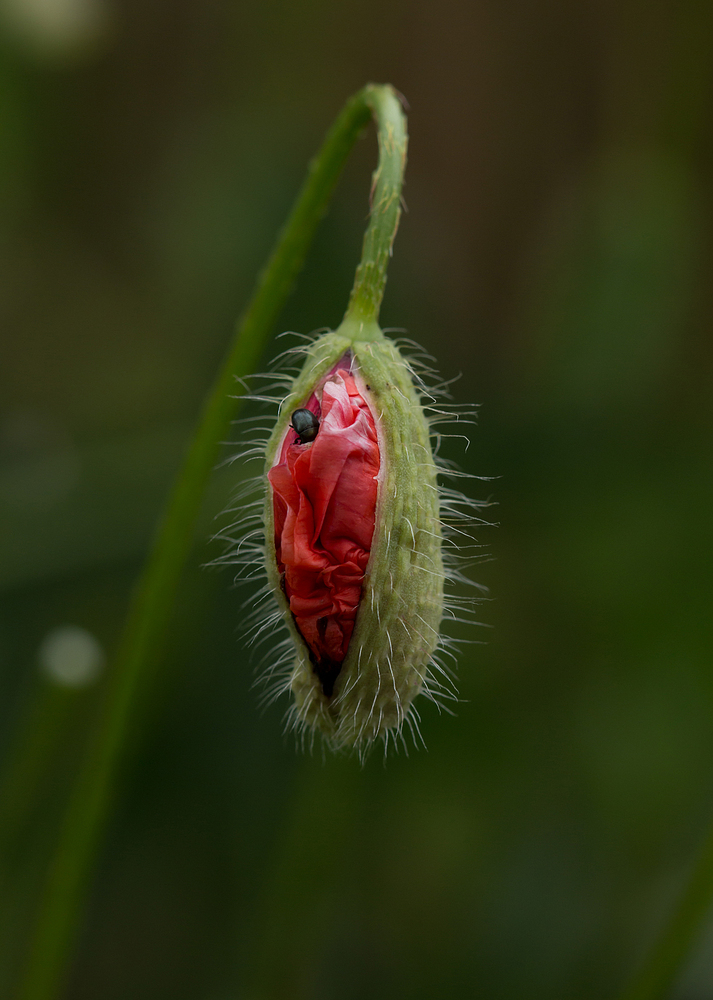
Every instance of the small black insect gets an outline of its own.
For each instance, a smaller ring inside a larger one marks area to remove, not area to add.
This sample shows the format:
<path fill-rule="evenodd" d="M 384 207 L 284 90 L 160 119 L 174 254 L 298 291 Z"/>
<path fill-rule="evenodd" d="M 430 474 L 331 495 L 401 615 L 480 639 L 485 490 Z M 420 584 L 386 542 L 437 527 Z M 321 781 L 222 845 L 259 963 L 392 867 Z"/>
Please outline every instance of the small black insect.
<path fill-rule="evenodd" d="M 300 443 L 303 444 L 311 442 L 316 438 L 319 428 L 319 420 L 313 412 L 305 408 L 301 408 L 294 410 L 291 416 L 291 426 L 297 435 Z"/>

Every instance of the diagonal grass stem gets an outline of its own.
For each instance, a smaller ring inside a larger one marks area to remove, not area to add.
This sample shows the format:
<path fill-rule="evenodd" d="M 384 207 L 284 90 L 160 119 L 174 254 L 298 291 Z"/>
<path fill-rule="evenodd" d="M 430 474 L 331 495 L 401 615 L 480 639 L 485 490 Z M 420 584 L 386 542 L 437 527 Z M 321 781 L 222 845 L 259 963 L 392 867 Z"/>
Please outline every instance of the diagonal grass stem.
<path fill-rule="evenodd" d="M 232 397 L 236 379 L 248 375 L 258 364 L 354 142 L 371 117 L 375 120 L 379 141 L 379 164 L 375 176 L 378 193 L 380 177 L 388 180 L 392 194 L 386 215 L 378 197 L 373 211 L 364 250 L 378 254 L 377 268 L 367 267 L 368 282 L 359 284 L 372 311 L 383 294 L 388 253 L 398 222 L 398 202 L 405 159 L 405 119 L 395 92 L 389 86 L 369 85 L 348 101 L 310 166 L 307 178 L 263 272 L 217 379 L 209 395 L 182 468 L 169 499 L 144 570 L 133 594 L 125 630 L 103 700 L 62 822 L 27 957 L 26 974 L 19 995 L 23 1000 L 51 1000 L 61 994 L 94 862 L 117 795 L 117 783 L 129 740 L 141 715 L 140 709 L 160 660 L 183 567 L 188 557 L 205 487 L 239 403 Z M 402 137 L 401 144 L 394 144 L 394 134 Z"/>

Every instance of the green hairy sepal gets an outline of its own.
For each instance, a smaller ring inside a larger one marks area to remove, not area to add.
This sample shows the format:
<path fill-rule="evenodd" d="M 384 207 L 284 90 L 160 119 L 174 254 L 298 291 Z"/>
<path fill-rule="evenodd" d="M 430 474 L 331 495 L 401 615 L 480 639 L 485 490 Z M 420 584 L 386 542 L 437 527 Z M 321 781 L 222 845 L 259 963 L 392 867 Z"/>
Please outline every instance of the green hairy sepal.
<path fill-rule="evenodd" d="M 367 748 L 377 739 L 400 735 L 405 722 L 418 732 L 412 701 L 428 683 L 429 665 L 439 641 L 439 630 L 444 607 L 444 574 L 437 470 L 431 446 L 429 425 L 409 367 L 394 343 L 386 339 L 376 323 L 361 323 L 347 319 L 336 332 L 322 335 L 307 349 L 305 363 L 280 409 L 280 414 L 266 447 L 266 473 L 274 464 L 294 409 L 303 405 L 347 350 L 353 355 L 353 369 L 376 423 L 381 460 L 374 535 L 356 622 L 349 648 L 330 697 L 326 696 L 311 663 L 309 651 L 293 620 L 281 583 L 275 554 L 273 499 L 268 487 L 265 505 L 265 554 L 267 579 L 296 649 L 289 685 L 295 699 L 289 713 L 294 727 L 319 730 L 332 746 Z"/>

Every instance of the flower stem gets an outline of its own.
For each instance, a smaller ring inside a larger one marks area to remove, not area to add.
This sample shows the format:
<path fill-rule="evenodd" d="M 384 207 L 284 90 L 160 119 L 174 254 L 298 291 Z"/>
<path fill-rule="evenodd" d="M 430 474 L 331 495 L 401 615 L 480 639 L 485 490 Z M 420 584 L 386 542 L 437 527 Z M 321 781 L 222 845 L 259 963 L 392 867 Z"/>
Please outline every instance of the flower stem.
<path fill-rule="evenodd" d="M 713 826 L 711 826 L 687 884 L 668 923 L 659 936 L 649 956 L 620 995 L 618 1000 L 664 1000 L 668 995 L 687 958 L 713 903 Z"/>
<path fill-rule="evenodd" d="M 146 696 L 156 678 L 182 570 L 192 546 L 194 528 L 206 484 L 239 403 L 233 397 L 236 378 L 245 377 L 255 368 L 288 295 L 353 144 L 372 115 L 377 123 L 380 155 L 376 173 L 375 204 L 364 241 L 364 260 L 358 272 L 351 305 L 360 315 L 376 317 L 383 292 L 388 251 L 396 231 L 405 148 L 404 118 L 391 87 L 370 84 L 348 101 L 309 168 L 307 178 L 240 323 L 234 341 L 207 401 L 132 599 L 124 634 L 65 814 L 45 886 L 20 993 L 21 1000 L 51 1000 L 61 992 L 94 862 L 117 795 L 117 782 L 125 759 L 129 734 L 133 740 Z"/>
<path fill-rule="evenodd" d="M 367 87 L 364 92 L 377 124 L 379 147 L 379 164 L 372 178 L 372 204 L 369 222 L 363 241 L 362 259 L 358 265 L 345 319 L 369 326 L 377 323 L 386 282 L 386 273 L 401 214 L 401 196 L 408 141 L 405 116 L 397 96 L 391 88 L 379 87 Z"/>

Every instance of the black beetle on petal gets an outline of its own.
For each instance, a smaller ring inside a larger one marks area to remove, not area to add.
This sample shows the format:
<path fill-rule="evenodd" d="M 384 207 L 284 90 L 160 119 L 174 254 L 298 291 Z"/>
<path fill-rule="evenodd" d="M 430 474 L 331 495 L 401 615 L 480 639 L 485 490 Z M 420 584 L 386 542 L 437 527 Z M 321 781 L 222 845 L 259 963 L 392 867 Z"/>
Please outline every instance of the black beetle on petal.
<path fill-rule="evenodd" d="M 297 435 L 301 444 L 312 442 L 316 438 L 319 428 L 319 421 L 316 415 L 308 409 L 304 408 L 298 408 L 291 414 L 291 426 Z"/>

